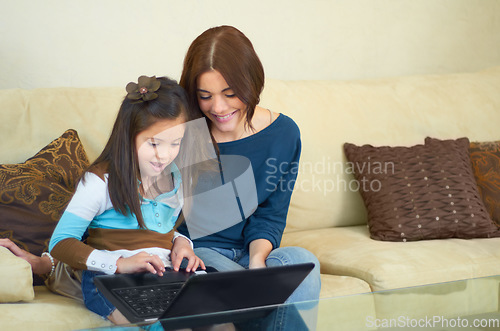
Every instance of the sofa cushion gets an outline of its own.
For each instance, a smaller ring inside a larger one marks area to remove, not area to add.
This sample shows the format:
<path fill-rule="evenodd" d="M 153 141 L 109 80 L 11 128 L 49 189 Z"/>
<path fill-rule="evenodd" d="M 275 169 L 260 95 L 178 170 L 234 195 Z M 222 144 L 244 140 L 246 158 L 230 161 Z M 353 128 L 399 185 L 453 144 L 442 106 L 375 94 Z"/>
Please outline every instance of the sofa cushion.
<path fill-rule="evenodd" d="M 84 304 L 73 299 L 52 293 L 44 286 L 34 286 L 35 295 L 34 300 L 27 303 L 6 303 L 1 305 L 1 320 L 2 330 L 57 330 L 61 331 L 66 330 L 79 330 L 83 329 L 87 330 L 100 327 L 106 327 L 107 330 L 114 325 L 108 320 L 106 320 L 86 308 Z"/>
<path fill-rule="evenodd" d="M 454 140 L 442 140 L 427 138 L 425 145 L 416 145 L 409 147 L 375 147 L 371 145 L 357 146 L 346 142 L 345 147 L 346 156 L 349 160 L 368 212 L 368 222 L 371 238 L 379 240 L 398 241 L 411 241 L 427 239 L 460 238 L 484 238 L 500 236 L 500 230 L 492 221 L 480 197 L 473 174 L 469 154 L 469 140 L 465 138 Z"/>
<path fill-rule="evenodd" d="M 76 131 L 70 129 L 23 163 L 0 165 L 0 212 L 2 219 L 0 226 L 0 237 L 10 239 L 24 249 L 36 255 L 40 254 L 48 249 L 48 243 L 53 230 L 72 194 L 76 181 L 83 171 L 89 164 L 87 156 Z M 40 284 L 41 280 L 37 277 L 33 277 L 35 284 Z"/>
<path fill-rule="evenodd" d="M 471 142 L 470 149 L 470 155 L 478 188 L 484 203 L 493 221 L 500 227 L 500 141 L 494 141 L 492 142 Z"/>
<path fill-rule="evenodd" d="M 321 265 L 321 272 L 336 275 L 341 275 L 359 278 L 370 284 L 372 290 L 376 291 L 451 281 L 455 280 L 489 276 L 500 274 L 500 266 L 498 262 L 500 258 L 500 238 L 480 239 L 461 239 L 425 240 L 410 242 L 393 242 L 373 240 L 369 236 L 369 232 L 366 226 L 351 226 L 295 232 L 285 234 L 282 241 L 282 246 L 300 246 L 306 248 L 317 257 Z"/>
<path fill-rule="evenodd" d="M 30 264 L 25 260 L 15 256 L 11 251 L 4 247 L 0 247 L 0 303 L 9 302 L 28 301 L 33 299 L 34 293 L 32 283 L 32 274 Z"/>

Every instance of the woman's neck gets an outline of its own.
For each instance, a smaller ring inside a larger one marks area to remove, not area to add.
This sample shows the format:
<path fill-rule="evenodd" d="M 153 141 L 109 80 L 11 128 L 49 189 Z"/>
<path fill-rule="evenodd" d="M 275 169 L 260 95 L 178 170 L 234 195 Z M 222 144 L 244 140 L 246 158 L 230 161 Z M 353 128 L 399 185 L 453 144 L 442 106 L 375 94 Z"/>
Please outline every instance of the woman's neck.
<path fill-rule="evenodd" d="M 253 135 L 262 130 L 271 124 L 276 117 L 276 115 L 271 113 L 270 111 L 261 107 L 257 106 L 255 110 L 254 114 L 250 122 L 251 126 L 244 122 L 232 131 L 224 132 L 219 131 L 212 128 L 211 132 L 215 139 L 217 143 L 222 143 L 236 141 Z"/>

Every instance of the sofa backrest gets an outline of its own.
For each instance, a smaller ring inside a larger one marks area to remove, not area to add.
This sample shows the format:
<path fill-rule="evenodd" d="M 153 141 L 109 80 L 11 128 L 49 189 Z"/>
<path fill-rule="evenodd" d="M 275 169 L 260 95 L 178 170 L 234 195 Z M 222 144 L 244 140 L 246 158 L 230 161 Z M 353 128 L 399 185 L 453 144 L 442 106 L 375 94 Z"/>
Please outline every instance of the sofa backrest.
<path fill-rule="evenodd" d="M 41 88 L 30 90 L 16 89 L 0 90 L 0 164 L 23 162 L 60 135 L 66 130 L 71 128 L 77 131 L 91 162 L 97 157 L 109 137 L 117 112 L 126 92 L 123 88 Z"/>
<path fill-rule="evenodd" d="M 287 231 L 366 224 L 366 212 L 353 175 L 349 173 L 343 150 L 343 143 L 400 146 L 422 145 L 427 136 L 443 139 L 467 137 L 472 141 L 483 141 L 500 140 L 500 66 L 476 73 L 418 76 L 359 81 L 287 81 L 267 80 L 260 104 L 277 112 L 282 112 L 293 118 L 301 129 L 302 149 L 298 178 L 296 183 L 288 216 Z"/>
<path fill-rule="evenodd" d="M 366 212 L 352 175 L 346 171 L 343 143 L 382 145 L 410 145 L 422 143 L 427 135 L 441 139 L 467 136 L 473 141 L 500 140 L 500 67 L 476 73 L 392 78 L 367 81 L 285 81 L 268 79 L 260 103 L 263 107 L 291 116 L 300 127 L 303 145 L 298 177 L 291 203 L 286 231 L 366 224 Z M 18 89 L 0 90 L 0 163 L 19 163 L 30 157 L 69 128 L 76 129 L 91 161 L 95 159 L 108 139 L 118 108 L 125 94 L 124 88 L 59 88 L 24 90 Z"/>

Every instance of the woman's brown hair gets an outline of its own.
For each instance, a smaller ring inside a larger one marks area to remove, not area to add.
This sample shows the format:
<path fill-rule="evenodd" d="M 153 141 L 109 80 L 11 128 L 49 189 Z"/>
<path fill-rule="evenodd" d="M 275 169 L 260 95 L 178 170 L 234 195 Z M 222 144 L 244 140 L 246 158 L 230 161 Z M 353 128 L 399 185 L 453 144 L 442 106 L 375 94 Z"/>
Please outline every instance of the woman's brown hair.
<path fill-rule="evenodd" d="M 255 108 L 259 102 L 265 79 L 263 66 L 255 51 L 251 42 L 241 31 L 231 26 L 219 26 L 207 30 L 195 39 L 190 46 L 185 57 L 182 75 L 179 84 L 187 90 L 190 107 L 202 113 L 198 105 L 197 90 L 197 81 L 200 75 L 211 70 L 218 70 L 239 99 L 247 106 L 246 124 L 253 129 L 251 122 Z"/>

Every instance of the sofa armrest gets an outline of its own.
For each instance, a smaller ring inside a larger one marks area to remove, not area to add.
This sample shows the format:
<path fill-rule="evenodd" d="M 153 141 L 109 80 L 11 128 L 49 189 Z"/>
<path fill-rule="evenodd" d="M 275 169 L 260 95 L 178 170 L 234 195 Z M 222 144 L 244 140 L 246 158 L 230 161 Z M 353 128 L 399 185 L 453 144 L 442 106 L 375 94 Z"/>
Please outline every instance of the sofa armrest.
<path fill-rule="evenodd" d="M 4 247 L 0 247 L 0 302 L 8 302 L 29 301 L 34 299 L 33 278 L 30 264 L 26 261 L 16 256 L 8 249 Z"/>

